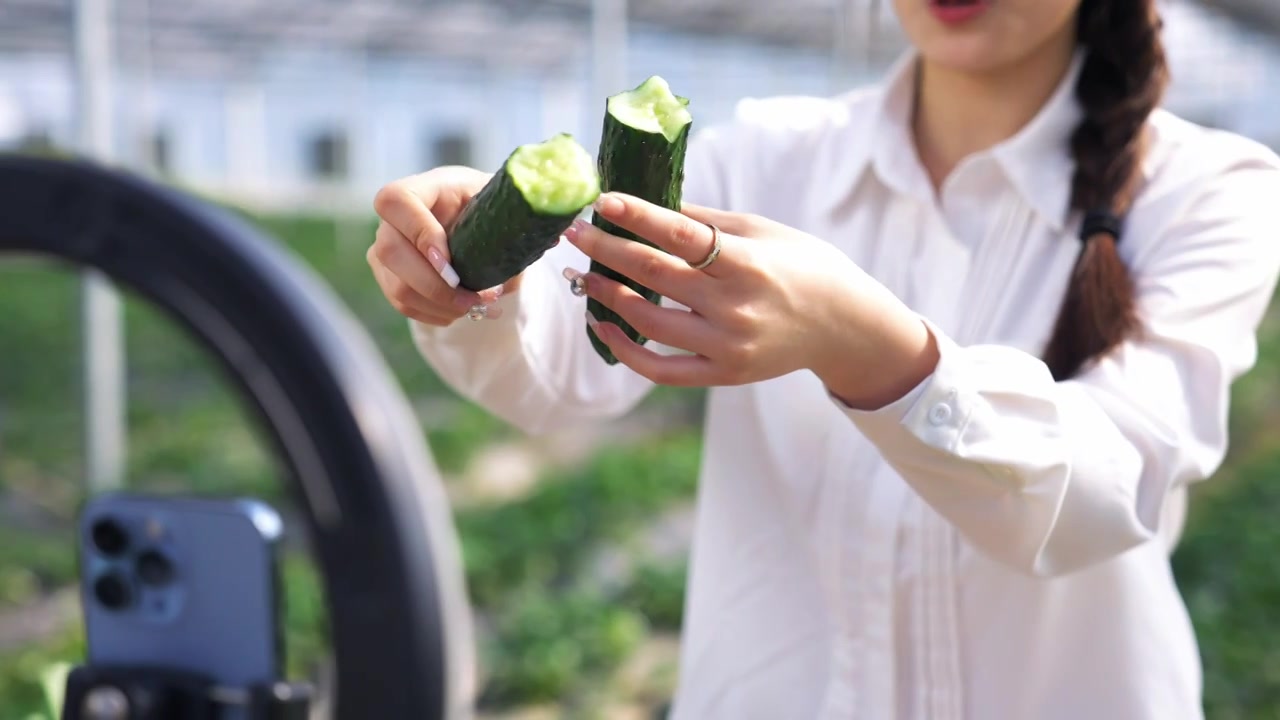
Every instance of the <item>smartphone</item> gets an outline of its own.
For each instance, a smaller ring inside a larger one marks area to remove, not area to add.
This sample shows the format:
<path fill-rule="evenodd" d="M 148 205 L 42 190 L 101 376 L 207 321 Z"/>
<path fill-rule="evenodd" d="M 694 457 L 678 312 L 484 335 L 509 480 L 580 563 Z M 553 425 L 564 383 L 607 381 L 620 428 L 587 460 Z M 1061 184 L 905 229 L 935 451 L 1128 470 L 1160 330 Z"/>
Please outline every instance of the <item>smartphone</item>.
<path fill-rule="evenodd" d="M 256 500 L 135 495 L 111 493 L 94 497 L 84 507 L 78 524 L 82 603 L 88 659 L 92 665 L 156 666 L 201 674 L 219 685 L 244 686 L 280 681 L 284 659 L 280 612 L 279 550 L 283 534 L 283 519 L 269 506 Z"/>

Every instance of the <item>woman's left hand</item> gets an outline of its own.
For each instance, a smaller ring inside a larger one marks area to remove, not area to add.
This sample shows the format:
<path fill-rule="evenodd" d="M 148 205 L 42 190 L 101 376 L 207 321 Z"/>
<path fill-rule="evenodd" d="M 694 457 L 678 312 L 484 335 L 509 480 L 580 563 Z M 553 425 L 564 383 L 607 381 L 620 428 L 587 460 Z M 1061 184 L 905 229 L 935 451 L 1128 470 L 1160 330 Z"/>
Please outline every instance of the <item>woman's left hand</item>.
<path fill-rule="evenodd" d="M 936 343 L 922 320 L 836 247 L 813 236 L 760 217 L 685 205 L 683 215 L 623 194 L 609 193 L 600 198 L 595 209 L 605 219 L 654 244 L 656 248 L 610 235 L 583 221 L 575 222 L 565 237 L 594 260 L 687 307 L 688 311 L 654 305 L 626 286 L 596 273 L 583 274 L 587 294 L 615 312 L 645 337 L 694 355 L 663 355 L 634 343 L 615 324 L 588 319 L 598 337 L 609 346 L 619 361 L 658 384 L 689 386 L 738 385 L 771 379 L 800 370 L 812 370 L 836 396 L 853 407 L 878 408 L 902 396 L 931 373 L 937 361 Z M 712 225 L 719 229 L 721 248 L 718 256 L 702 270 L 693 267 L 708 258 L 715 241 Z"/>

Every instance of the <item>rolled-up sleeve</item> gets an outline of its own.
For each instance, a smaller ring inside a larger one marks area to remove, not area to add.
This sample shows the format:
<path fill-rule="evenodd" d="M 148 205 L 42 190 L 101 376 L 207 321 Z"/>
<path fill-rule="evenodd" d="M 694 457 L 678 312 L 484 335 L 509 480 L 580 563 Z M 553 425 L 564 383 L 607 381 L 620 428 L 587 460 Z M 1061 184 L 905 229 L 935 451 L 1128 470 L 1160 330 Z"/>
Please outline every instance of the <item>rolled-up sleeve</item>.
<path fill-rule="evenodd" d="M 992 345 L 960 346 L 927 321 L 940 346 L 940 360 L 933 374 L 899 401 L 874 411 L 859 411 L 840 406 L 907 483 L 975 547 L 998 561 L 1033 575 L 1060 575 L 1103 561 L 1155 537 L 1166 497 L 1174 487 L 1211 476 L 1227 451 L 1228 408 L 1232 382 L 1256 363 L 1256 331 L 1274 292 L 1280 260 L 1280 173 L 1272 157 L 1237 164 L 1203 184 L 1177 220 L 1170 223 L 1133 270 L 1145 331 L 1072 379 L 1056 383 L 1041 359 L 1015 348 Z"/>

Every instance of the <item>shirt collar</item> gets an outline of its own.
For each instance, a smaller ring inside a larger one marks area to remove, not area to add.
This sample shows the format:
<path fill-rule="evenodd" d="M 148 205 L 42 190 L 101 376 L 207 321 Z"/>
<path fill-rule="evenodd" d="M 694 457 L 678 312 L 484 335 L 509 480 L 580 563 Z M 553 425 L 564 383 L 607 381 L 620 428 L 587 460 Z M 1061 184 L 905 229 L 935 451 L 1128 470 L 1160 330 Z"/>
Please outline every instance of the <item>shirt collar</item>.
<path fill-rule="evenodd" d="M 1085 56 L 1077 51 L 1066 74 L 1049 99 L 1033 119 L 1013 136 L 985 151 L 999 163 L 1016 191 L 1056 231 L 1064 230 L 1068 216 L 1074 163 L 1070 149 L 1070 134 L 1082 116 L 1073 91 Z M 903 55 L 892 67 L 873 107 L 872 118 L 861 143 L 868 147 L 868 156 L 853 171 L 872 171 L 893 190 L 931 201 L 933 191 L 916 153 L 910 130 L 910 118 L 915 91 L 917 55 L 912 51 Z M 846 186 L 850 188 L 858 180 L 855 175 Z"/>
<path fill-rule="evenodd" d="M 1077 51 L 1070 67 L 1053 94 L 1038 114 L 1016 134 L 991 150 L 1024 198 L 1056 230 L 1061 231 L 1065 226 L 1069 210 L 1075 162 L 1071 151 L 1070 136 L 1084 115 L 1075 97 L 1075 87 L 1084 59 L 1084 51 Z"/>

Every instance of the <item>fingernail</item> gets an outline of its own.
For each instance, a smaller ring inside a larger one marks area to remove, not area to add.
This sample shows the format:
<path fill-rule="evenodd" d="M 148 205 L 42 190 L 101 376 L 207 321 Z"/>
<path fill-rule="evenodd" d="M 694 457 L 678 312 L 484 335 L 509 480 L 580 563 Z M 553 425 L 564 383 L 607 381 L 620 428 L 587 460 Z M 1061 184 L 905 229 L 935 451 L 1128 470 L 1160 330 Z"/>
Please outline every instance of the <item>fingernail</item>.
<path fill-rule="evenodd" d="M 586 322 L 591 330 L 598 333 L 598 328 L 599 324 L 597 319 L 593 315 L 589 309 L 585 313 Z"/>
<path fill-rule="evenodd" d="M 571 292 L 576 296 L 581 297 L 587 295 L 586 278 L 582 273 L 572 268 L 565 268 L 562 274 L 569 281 Z"/>
<path fill-rule="evenodd" d="M 575 241 L 580 235 L 587 223 L 580 218 L 573 221 L 573 223 L 567 228 L 563 234 L 563 238 L 571 242 Z"/>
<path fill-rule="evenodd" d="M 606 216 L 616 215 L 623 210 L 623 204 L 621 200 L 609 194 L 603 194 L 598 197 L 593 206 L 597 211 Z"/>
<path fill-rule="evenodd" d="M 427 256 L 430 263 L 432 265 L 451 288 L 457 288 L 460 283 L 460 277 L 453 267 L 445 261 L 439 250 L 433 247 L 428 250 Z"/>

